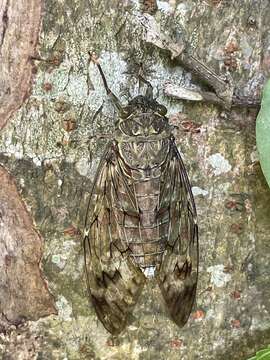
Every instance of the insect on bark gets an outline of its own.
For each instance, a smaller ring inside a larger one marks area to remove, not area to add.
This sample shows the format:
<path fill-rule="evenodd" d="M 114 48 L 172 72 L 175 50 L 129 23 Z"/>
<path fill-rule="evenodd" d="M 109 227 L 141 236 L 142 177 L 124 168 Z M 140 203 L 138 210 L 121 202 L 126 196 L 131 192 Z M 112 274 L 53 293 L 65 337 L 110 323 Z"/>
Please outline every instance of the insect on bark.
<path fill-rule="evenodd" d="M 106 148 L 96 174 L 86 214 L 84 243 L 85 267 L 89 295 L 98 317 L 108 331 L 113 334 L 118 334 L 124 329 L 145 283 L 148 277 L 154 276 L 157 280 L 171 318 L 178 326 L 183 326 L 188 320 L 195 297 L 198 272 L 198 231 L 195 205 L 188 177 L 182 160 L 175 143 L 171 127 L 166 116 L 167 109 L 153 98 L 153 90 L 151 84 L 144 79 L 140 78 L 147 86 L 145 95 L 136 96 L 124 108 L 109 88 L 96 55 L 90 54 L 90 59 L 97 65 L 107 93 L 118 111 L 119 115 L 115 123 L 115 131 Z"/>

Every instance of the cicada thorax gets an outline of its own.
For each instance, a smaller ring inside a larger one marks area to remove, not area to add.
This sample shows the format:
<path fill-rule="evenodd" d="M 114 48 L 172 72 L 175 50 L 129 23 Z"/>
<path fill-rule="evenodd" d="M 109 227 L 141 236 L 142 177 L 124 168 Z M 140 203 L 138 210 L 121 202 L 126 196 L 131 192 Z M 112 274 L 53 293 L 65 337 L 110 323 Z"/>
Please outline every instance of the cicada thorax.
<path fill-rule="evenodd" d="M 171 129 L 166 118 L 155 111 L 150 109 L 143 111 L 136 109 L 128 118 L 119 120 L 115 138 L 115 144 L 122 163 L 122 168 L 127 178 L 127 182 L 131 192 L 135 194 L 137 217 L 129 213 L 128 209 L 124 209 L 121 220 L 123 225 L 122 240 L 127 246 L 130 251 L 130 256 L 139 267 L 146 270 L 145 273 L 149 275 L 149 269 L 155 269 L 157 265 L 161 263 L 162 255 L 164 251 L 166 239 L 166 235 L 168 232 L 168 220 L 165 215 L 160 215 L 159 207 L 161 176 L 170 150 L 171 134 Z M 129 203 L 124 201 L 128 195 L 123 187 L 119 192 L 122 198 L 122 204 Z"/>
<path fill-rule="evenodd" d="M 121 119 L 117 122 L 116 139 L 118 143 L 119 153 L 121 157 L 130 168 L 133 169 L 142 170 L 142 175 L 144 171 L 153 171 L 160 168 L 165 161 L 169 150 L 169 143 L 171 135 L 171 127 L 168 122 L 168 119 L 157 111 L 155 107 L 151 108 L 146 106 L 142 108 L 137 107 L 129 114 L 127 118 Z"/>

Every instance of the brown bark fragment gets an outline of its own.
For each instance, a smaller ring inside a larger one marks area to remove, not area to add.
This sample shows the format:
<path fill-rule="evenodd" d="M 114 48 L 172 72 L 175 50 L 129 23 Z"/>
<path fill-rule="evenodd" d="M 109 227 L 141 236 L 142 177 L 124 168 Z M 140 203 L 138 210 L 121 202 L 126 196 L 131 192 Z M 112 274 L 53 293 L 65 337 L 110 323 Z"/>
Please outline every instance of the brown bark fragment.
<path fill-rule="evenodd" d="M 145 12 L 150 14 L 154 14 L 157 10 L 158 9 L 156 0 L 143 0 L 141 1 L 142 5 L 142 9 L 144 13 Z"/>
<path fill-rule="evenodd" d="M 32 220 L 19 194 L 14 181 L 10 174 L 2 167 L 0 167 L 0 275 L 0 331 L 5 330 L 11 324 L 17 325 L 21 323 L 26 319 L 35 320 L 39 318 L 56 312 L 53 302 L 53 298 L 48 291 L 45 281 L 42 279 L 39 266 L 41 258 L 43 243 L 42 239 L 33 226 Z"/>
<path fill-rule="evenodd" d="M 25 99 L 29 94 L 31 85 L 33 65 L 29 58 L 34 55 L 39 33 L 41 16 L 41 0 L 3 0 L 0 6 L 0 129 L 4 127 L 10 117 L 22 104 Z"/>

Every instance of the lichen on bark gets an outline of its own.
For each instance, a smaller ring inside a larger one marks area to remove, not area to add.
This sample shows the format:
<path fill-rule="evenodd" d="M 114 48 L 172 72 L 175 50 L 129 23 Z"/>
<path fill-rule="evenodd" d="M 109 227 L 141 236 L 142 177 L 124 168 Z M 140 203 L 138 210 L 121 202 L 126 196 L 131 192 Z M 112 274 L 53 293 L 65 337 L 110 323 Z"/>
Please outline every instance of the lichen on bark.
<path fill-rule="evenodd" d="M 12 176 L 1 164 L 0 166 L 0 266 L 1 279 L 0 284 L 0 332 L 5 332 L 29 319 L 36 320 L 40 317 L 52 314 L 56 312 L 53 302 L 53 299 L 48 290 L 40 269 L 40 263 L 43 247 L 43 240 L 34 227 L 33 222 L 17 189 L 16 184 Z M 16 2 L 12 1 L 3 1 L 0 7 L 0 75 L 0 130 L 4 127 L 11 116 L 22 104 L 27 98 L 30 92 L 33 75 L 33 65 L 30 59 L 34 54 L 40 28 L 41 10 L 41 1 Z"/>
<path fill-rule="evenodd" d="M 47 286 L 43 278 L 39 267 L 42 254 L 42 239 L 34 228 L 32 220 L 18 192 L 13 178 L 4 168 L 0 167 L 0 180 L 1 184 L 0 195 L 0 270 L 1 274 L 0 287 L 0 332 L 6 331 L 13 325 L 18 326 L 26 320 L 36 320 L 41 317 L 56 313 L 52 296 L 48 292 Z"/>
<path fill-rule="evenodd" d="M 41 1 L 33 0 L 25 1 L 3 0 L 0 9 L 0 75 L 0 129 L 4 126 L 12 114 L 18 109 L 28 96 L 30 92 L 33 73 L 33 69 L 31 57 L 35 56 L 35 50 L 39 35 L 42 5 Z"/>

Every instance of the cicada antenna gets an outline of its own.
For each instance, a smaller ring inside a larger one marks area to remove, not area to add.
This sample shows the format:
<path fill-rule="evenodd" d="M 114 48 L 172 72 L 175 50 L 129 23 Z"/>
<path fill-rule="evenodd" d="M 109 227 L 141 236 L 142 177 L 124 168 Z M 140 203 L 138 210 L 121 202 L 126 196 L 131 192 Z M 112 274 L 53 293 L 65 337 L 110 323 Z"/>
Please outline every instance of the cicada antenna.
<path fill-rule="evenodd" d="M 145 79 L 139 74 L 138 76 L 140 81 L 144 82 L 143 83 L 147 85 L 147 87 L 145 95 L 149 100 L 153 100 L 153 88 L 150 82 Z"/>
<path fill-rule="evenodd" d="M 143 64 L 141 61 L 139 69 L 138 74 L 139 81 L 142 81 L 145 85 L 146 83 L 147 87 L 145 95 L 149 100 L 153 100 L 153 88 L 150 82 L 148 81 L 141 75 L 143 71 Z"/>
<path fill-rule="evenodd" d="M 90 51 L 88 52 L 90 59 L 89 57 L 89 61 L 93 61 L 94 64 L 97 65 L 99 72 L 103 81 L 103 84 L 105 88 L 107 94 L 112 102 L 121 113 L 123 110 L 123 108 L 121 104 L 119 99 L 117 97 L 110 89 L 107 83 L 107 81 L 103 71 L 96 54 L 93 52 L 92 54 Z"/>

